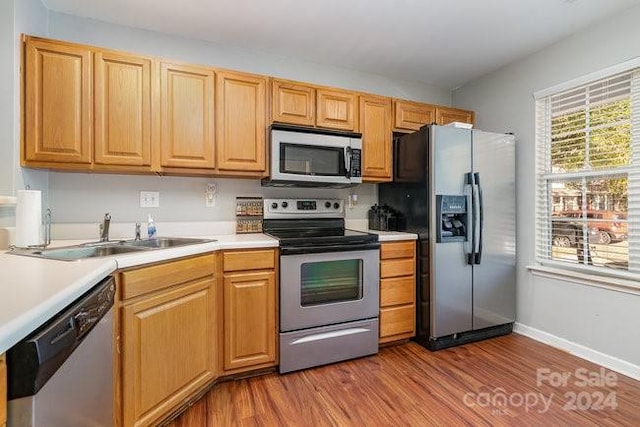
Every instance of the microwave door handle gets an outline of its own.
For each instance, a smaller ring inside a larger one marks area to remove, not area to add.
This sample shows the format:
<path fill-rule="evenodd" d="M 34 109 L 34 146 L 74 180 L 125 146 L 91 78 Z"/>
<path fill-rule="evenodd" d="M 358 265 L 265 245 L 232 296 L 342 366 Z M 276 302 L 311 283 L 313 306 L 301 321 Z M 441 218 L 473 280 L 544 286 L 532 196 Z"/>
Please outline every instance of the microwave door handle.
<path fill-rule="evenodd" d="M 351 172 L 352 152 L 351 147 L 347 146 L 344 151 L 345 159 L 345 170 L 346 168 L 345 177 L 347 178 L 351 178 Z"/>

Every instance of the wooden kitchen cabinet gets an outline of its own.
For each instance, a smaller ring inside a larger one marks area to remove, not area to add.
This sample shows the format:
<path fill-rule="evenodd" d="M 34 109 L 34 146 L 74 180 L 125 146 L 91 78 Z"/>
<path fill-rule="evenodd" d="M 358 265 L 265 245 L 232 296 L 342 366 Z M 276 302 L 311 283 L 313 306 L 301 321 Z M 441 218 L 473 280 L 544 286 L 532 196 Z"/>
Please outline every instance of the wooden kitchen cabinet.
<path fill-rule="evenodd" d="M 379 340 L 381 344 L 410 338 L 415 335 L 416 312 L 416 277 L 415 272 L 416 264 L 415 241 L 401 241 L 399 242 L 386 242 L 381 244 L 380 255 L 380 323 Z"/>
<path fill-rule="evenodd" d="M 268 79 L 263 76 L 223 71 L 219 71 L 216 76 L 216 99 L 217 131 L 216 146 L 217 168 L 220 174 L 227 174 L 239 173 L 243 175 L 254 174 L 259 177 L 266 175 L 267 132 L 266 128 L 267 112 L 267 87 Z"/>
<path fill-rule="evenodd" d="M 7 376 L 6 359 L 5 354 L 1 354 L 0 357 L 0 426 L 5 426 L 7 421 Z"/>
<path fill-rule="evenodd" d="M 472 111 L 457 109 L 454 108 L 437 106 L 435 110 L 435 122 L 439 125 L 445 125 L 452 122 L 460 122 L 472 124 L 474 123 L 474 112 Z"/>
<path fill-rule="evenodd" d="M 207 68 L 174 64 L 163 62 L 161 66 L 161 166 L 178 168 L 215 169 L 214 142 L 214 70 Z"/>
<path fill-rule="evenodd" d="M 277 344 L 276 279 L 276 253 L 274 249 L 259 250 L 225 251 L 223 257 L 224 279 L 222 297 L 223 350 L 222 361 L 224 374 L 233 374 L 263 368 L 275 366 L 277 362 L 276 352 Z"/>
<path fill-rule="evenodd" d="M 319 127 L 349 131 L 353 131 L 357 130 L 357 94 L 354 92 L 336 89 L 316 88 L 317 100 L 317 116 L 316 125 Z"/>
<path fill-rule="evenodd" d="M 214 254 L 207 254 L 121 272 L 119 277 L 120 311 L 120 363 L 121 405 L 115 405 L 122 408 L 122 425 L 130 426 L 154 425 L 211 383 L 217 377 L 216 298 L 214 271 L 216 263 Z"/>
<path fill-rule="evenodd" d="M 91 52 L 88 48 L 30 38 L 26 38 L 24 83 L 25 89 L 23 166 L 61 167 L 60 164 L 66 164 L 75 169 L 82 165 L 88 167 L 92 161 L 92 117 Z"/>
<path fill-rule="evenodd" d="M 359 115 L 360 131 L 362 135 L 362 176 L 364 182 L 384 182 L 392 180 L 392 140 L 391 117 L 392 102 L 390 98 L 368 95 L 361 95 L 359 99 Z"/>
<path fill-rule="evenodd" d="M 394 107 L 394 130 L 401 132 L 412 132 L 420 129 L 422 126 L 436 122 L 435 117 L 436 106 L 432 105 L 396 99 L 393 101 Z"/>
<path fill-rule="evenodd" d="M 272 79 L 272 121 L 282 123 L 305 126 L 311 126 L 348 131 L 354 131 L 358 130 L 357 116 L 357 93 L 345 90 L 309 85 L 302 83 L 283 80 Z"/>
<path fill-rule="evenodd" d="M 272 79 L 272 97 L 271 120 L 275 122 L 306 126 L 315 126 L 316 91 L 315 88 L 303 84 L 276 79 Z"/>
<path fill-rule="evenodd" d="M 94 67 L 95 81 L 95 163 L 103 165 L 151 166 L 151 129 L 152 119 L 151 115 L 152 95 L 152 59 L 116 53 L 97 51 L 95 55 Z"/>

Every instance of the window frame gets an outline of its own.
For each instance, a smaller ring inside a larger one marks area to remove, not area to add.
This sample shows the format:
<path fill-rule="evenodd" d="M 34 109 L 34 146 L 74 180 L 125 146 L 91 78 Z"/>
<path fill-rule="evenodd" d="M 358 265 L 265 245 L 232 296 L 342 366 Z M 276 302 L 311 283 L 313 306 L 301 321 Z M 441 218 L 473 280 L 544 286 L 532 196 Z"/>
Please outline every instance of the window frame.
<path fill-rule="evenodd" d="M 528 267 L 533 271 L 540 270 L 559 272 L 558 276 L 573 274 L 584 279 L 585 274 L 599 276 L 598 282 L 607 277 L 623 280 L 625 288 L 640 288 L 640 283 L 633 283 L 640 280 L 640 205 L 640 57 L 625 62 L 534 93 L 535 107 L 535 120 L 534 124 L 535 136 L 535 234 L 534 249 L 536 265 Z M 616 174 L 597 170 L 555 174 L 549 172 L 551 168 L 551 96 L 580 88 L 601 80 L 610 78 L 626 72 L 633 72 L 630 88 L 631 113 L 629 122 L 631 135 L 629 165 L 616 168 L 617 173 L 624 173 L 627 178 L 628 190 L 627 210 L 628 246 L 628 270 L 616 270 L 603 267 L 557 260 L 551 257 L 552 241 L 552 229 L 551 182 L 560 179 L 568 180 L 572 177 L 583 179 L 587 176 L 612 177 Z M 632 186 L 635 191 L 632 197 Z M 635 203 L 639 206 L 632 208 Z"/>

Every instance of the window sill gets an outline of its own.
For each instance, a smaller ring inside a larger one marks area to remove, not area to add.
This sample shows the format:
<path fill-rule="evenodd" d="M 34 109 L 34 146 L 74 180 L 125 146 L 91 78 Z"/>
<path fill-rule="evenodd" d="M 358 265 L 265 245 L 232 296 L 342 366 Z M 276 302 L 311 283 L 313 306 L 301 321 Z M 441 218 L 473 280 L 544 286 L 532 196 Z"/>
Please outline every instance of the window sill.
<path fill-rule="evenodd" d="M 546 266 L 542 265 L 533 265 L 526 268 L 535 276 L 548 278 L 567 281 L 573 283 L 601 288 L 613 291 L 636 295 L 640 295 L 640 285 L 638 281 L 623 278 L 593 274 L 575 271 L 570 269 Z"/>

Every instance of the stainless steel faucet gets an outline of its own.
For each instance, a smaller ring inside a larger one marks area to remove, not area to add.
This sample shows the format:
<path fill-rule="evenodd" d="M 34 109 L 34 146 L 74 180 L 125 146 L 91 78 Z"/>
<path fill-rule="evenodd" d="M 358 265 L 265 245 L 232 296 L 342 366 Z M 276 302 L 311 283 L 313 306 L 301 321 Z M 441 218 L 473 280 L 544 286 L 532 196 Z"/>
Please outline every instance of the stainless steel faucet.
<path fill-rule="evenodd" d="M 135 239 L 136 241 L 141 240 L 141 224 L 140 222 L 136 222 L 135 227 Z"/>
<path fill-rule="evenodd" d="M 111 217 L 109 213 L 106 213 L 103 220 L 102 224 L 100 224 L 100 241 L 103 242 L 107 242 L 109 239 L 109 229 Z"/>

